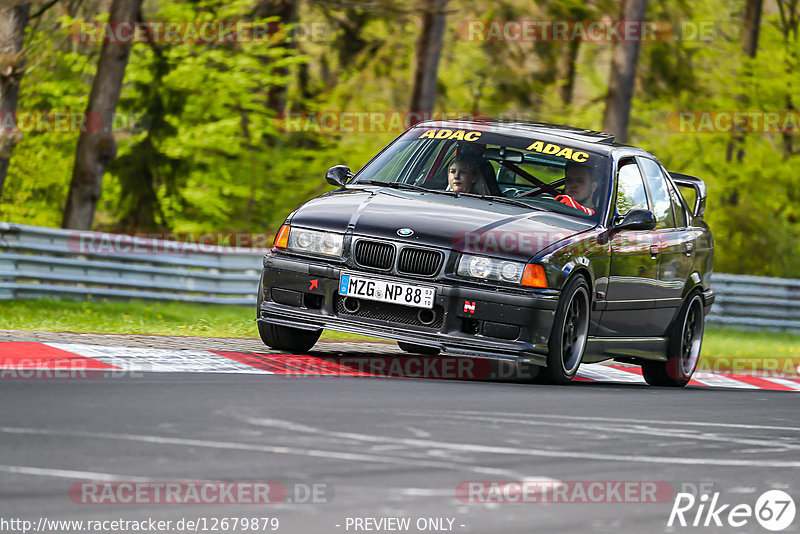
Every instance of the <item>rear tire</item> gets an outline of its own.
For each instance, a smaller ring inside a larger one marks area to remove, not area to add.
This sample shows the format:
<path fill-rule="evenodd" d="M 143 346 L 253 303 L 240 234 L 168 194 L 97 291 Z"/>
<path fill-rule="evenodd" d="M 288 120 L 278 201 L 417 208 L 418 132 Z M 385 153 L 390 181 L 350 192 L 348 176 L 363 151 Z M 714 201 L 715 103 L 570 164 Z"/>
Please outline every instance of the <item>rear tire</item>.
<path fill-rule="evenodd" d="M 578 275 L 567 282 L 561 293 L 556 312 L 555 319 L 548 344 L 549 350 L 547 358 L 547 365 L 539 375 L 543 382 L 555 384 L 568 384 L 575 375 L 581 362 L 587 342 L 590 311 L 589 287 L 583 276 Z"/>
<path fill-rule="evenodd" d="M 312 331 L 274 325 L 259 321 L 257 324 L 259 333 L 264 344 L 272 348 L 284 351 L 304 353 L 310 350 L 318 340 L 323 330 Z"/>
<path fill-rule="evenodd" d="M 654 386 L 671 387 L 683 387 L 689 382 L 697 366 L 701 349 L 704 326 L 704 310 L 701 294 L 693 291 L 688 297 L 681 308 L 671 328 L 666 362 L 643 362 L 642 367 L 643 377 L 647 383 Z"/>
<path fill-rule="evenodd" d="M 397 342 L 400 349 L 406 352 L 427 355 L 437 355 L 440 353 L 440 349 L 435 348 L 426 346 L 419 345 L 403 342 Z"/>

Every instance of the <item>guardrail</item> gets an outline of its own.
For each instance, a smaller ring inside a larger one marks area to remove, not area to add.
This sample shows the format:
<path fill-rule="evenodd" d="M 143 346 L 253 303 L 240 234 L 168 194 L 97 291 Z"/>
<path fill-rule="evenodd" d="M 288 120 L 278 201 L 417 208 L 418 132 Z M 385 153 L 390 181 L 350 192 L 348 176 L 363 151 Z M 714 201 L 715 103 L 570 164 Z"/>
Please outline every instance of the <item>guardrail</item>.
<path fill-rule="evenodd" d="M 0 222 L 0 299 L 20 299 L 46 297 L 92 297 L 168 300 L 204 303 L 255 305 L 259 277 L 264 250 L 177 242 L 121 235 L 47 228 Z"/>
<path fill-rule="evenodd" d="M 707 319 L 709 322 L 745 328 L 795 330 L 800 332 L 800 279 L 788 279 L 741 275 L 735 275 L 714 273 L 711 286 L 716 294 L 716 300 Z"/>
<path fill-rule="evenodd" d="M 196 250 L 184 243 L 111 234 L 55 229 L 0 222 L 0 300 L 46 297 L 93 297 L 171 300 L 203 303 L 255 305 L 259 277 L 264 249 L 196 245 Z M 712 288 L 716 294 L 716 300 L 707 322 L 746 328 L 800 330 L 800 279 L 784 279 L 715 273 L 712 277 Z"/>

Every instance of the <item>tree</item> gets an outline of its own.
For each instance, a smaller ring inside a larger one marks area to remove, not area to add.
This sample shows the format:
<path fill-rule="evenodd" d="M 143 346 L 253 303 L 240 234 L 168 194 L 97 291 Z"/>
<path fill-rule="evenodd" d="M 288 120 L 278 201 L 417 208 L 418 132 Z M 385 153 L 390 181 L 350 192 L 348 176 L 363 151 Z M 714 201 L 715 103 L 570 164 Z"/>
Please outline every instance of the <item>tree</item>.
<path fill-rule="evenodd" d="M 760 27 L 760 23 L 762 10 L 762 0 L 747 0 L 744 20 L 744 24 L 742 28 L 742 51 L 750 57 L 755 57 L 757 52 Z"/>
<path fill-rule="evenodd" d="M 741 34 L 741 44 L 742 50 L 750 59 L 754 59 L 757 55 L 761 16 L 762 10 L 762 0 L 747 0 Z M 744 138 L 742 134 L 735 132 L 728 144 L 726 152 L 726 161 L 731 162 L 735 152 L 737 161 L 741 162 L 744 157 L 744 150 L 743 148 Z M 752 76 L 752 69 L 750 64 L 745 61 L 745 70 L 744 77 L 749 80 Z M 739 98 L 745 108 L 748 102 L 747 95 L 740 95 Z"/>
<path fill-rule="evenodd" d="M 603 130 L 615 136 L 618 142 L 626 142 L 632 100 L 636 77 L 636 70 L 640 45 L 640 39 L 633 39 L 615 43 L 605 109 L 602 126 Z M 647 0 L 623 0 L 621 12 L 621 19 L 628 21 L 643 21 L 647 5 Z"/>
<path fill-rule="evenodd" d="M 297 19 L 297 2 L 290 0 L 258 0 L 252 14 L 251 18 L 256 19 L 260 19 L 278 16 L 281 25 L 288 25 L 296 23 Z M 286 85 L 276 85 L 269 88 L 267 94 L 267 106 L 277 112 L 281 112 L 285 110 L 286 104 Z M 287 42 L 281 42 L 276 45 L 285 48 L 295 48 L 296 36 L 292 36 Z M 288 67 L 282 66 L 275 69 L 274 74 L 285 77 L 289 75 Z M 267 65 L 271 60 L 271 58 L 267 57 L 262 59 Z M 291 32 L 297 34 L 296 29 Z M 242 120 L 246 123 L 246 118 Z"/>
<path fill-rule="evenodd" d="M 102 189 L 102 179 L 107 167 L 116 156 L 117 144 L 112 131 L 113 117 L 119 98 L 132 43 L 107 41 L 103 44 L 97 71 L 89 98 L 86 115 L 91 118 L 98 117 L 101 127 L 98 132 L 88 128 L 81 132 L 78 140 L 72 177 L 62 224 L 64 228 L 87 230 L 92 226 L 96 208 Z M 142 0 L 113 0 L 110 9 L 109 23 L 139 20 Z"/>
<path fill-rule="evenodd" d="M 14 118 L 16 114 L 20 84 L 24 69 L 23 42 L 25 27 L 27 23 L 30 11 L 31 3 L 26 1 L 16 2 L 12 1 L 0 6 L 0 198 L 1 198 L 11 156 L 15 145 L 19 140 L 19 135 Z"/>
<path fill-rule="evenodd" d="M 422 16 L 422 30 L 417 41 L 416 60 L 410 110 L 414 112 L 431 112 L 434 108 L 438 78 L 439 61 L 442 49 L 446 18 L 445 11 L 448 0 L 434 0 L 426 4 Z"/>
<path fill-rule="evenodd" d="M 798 33 L 798 29 L 800 26 L 800 0 L 777 0 L 777 4 L 779 9 L 779 15 L 780 27 L 785 47 L 788 53 L 785 59 L 785 68 L 788 79 L 794 71 L 795 73 L 798 63 L 797 51 Z M 784 153 L 784 160 L 795 153 L 793 147 L 793 138 L 796 132 L 786 132 L 782 133 Z M 790 86 L 785 98 L 786 108 L 786 112 L 793 113 L 797 110 L 793 98 L 795 91 L 795 87 Z"/>

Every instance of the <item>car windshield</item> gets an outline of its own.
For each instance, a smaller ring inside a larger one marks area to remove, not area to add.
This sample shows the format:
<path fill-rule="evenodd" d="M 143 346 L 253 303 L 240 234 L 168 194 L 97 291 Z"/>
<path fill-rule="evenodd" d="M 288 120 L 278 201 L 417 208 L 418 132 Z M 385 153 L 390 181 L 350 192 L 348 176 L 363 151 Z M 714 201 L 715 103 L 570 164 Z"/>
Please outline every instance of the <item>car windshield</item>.
<path fill-rule="evenodd" d="M 609 158 L 565 142 L 542 141 L 533 137 L 519 137 L 503 135 L 493 132 L 448 128 L 416 128 L 406 133 L 388 147 L 359 172 L 353 183 L 366 185 L 383 183 L 402 189 L 436 192 L 453 196 L 484 197 L 490 200 L 508 199 L 508 203 L 590 219 L 598 220 L 604 208 L 609 174 Z"/>

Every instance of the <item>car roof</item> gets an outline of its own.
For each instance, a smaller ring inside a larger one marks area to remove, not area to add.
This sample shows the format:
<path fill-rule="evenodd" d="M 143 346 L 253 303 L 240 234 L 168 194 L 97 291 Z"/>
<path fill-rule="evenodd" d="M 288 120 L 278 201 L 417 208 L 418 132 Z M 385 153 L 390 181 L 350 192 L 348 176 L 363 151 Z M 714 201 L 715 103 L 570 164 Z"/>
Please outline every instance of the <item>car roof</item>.
<path fill-rule="evenodd" d="M 470 117 L 461 119 L 440 121 L 434 120 L 417 123 L 413 128 L 447 128 L 484 130 L 490 128 L 495 133 L 502 135 L 531 137 L 555 143 L 569 141 L 571 145 L 606 155 L 610 155 L 617 148 L 633 149 L 637 151 L 641 150 L 631 146 L 614 142 L 614 136 L 603 132 L 562 125 L 531 121 L 504 119 L 484 117 Z"/>

